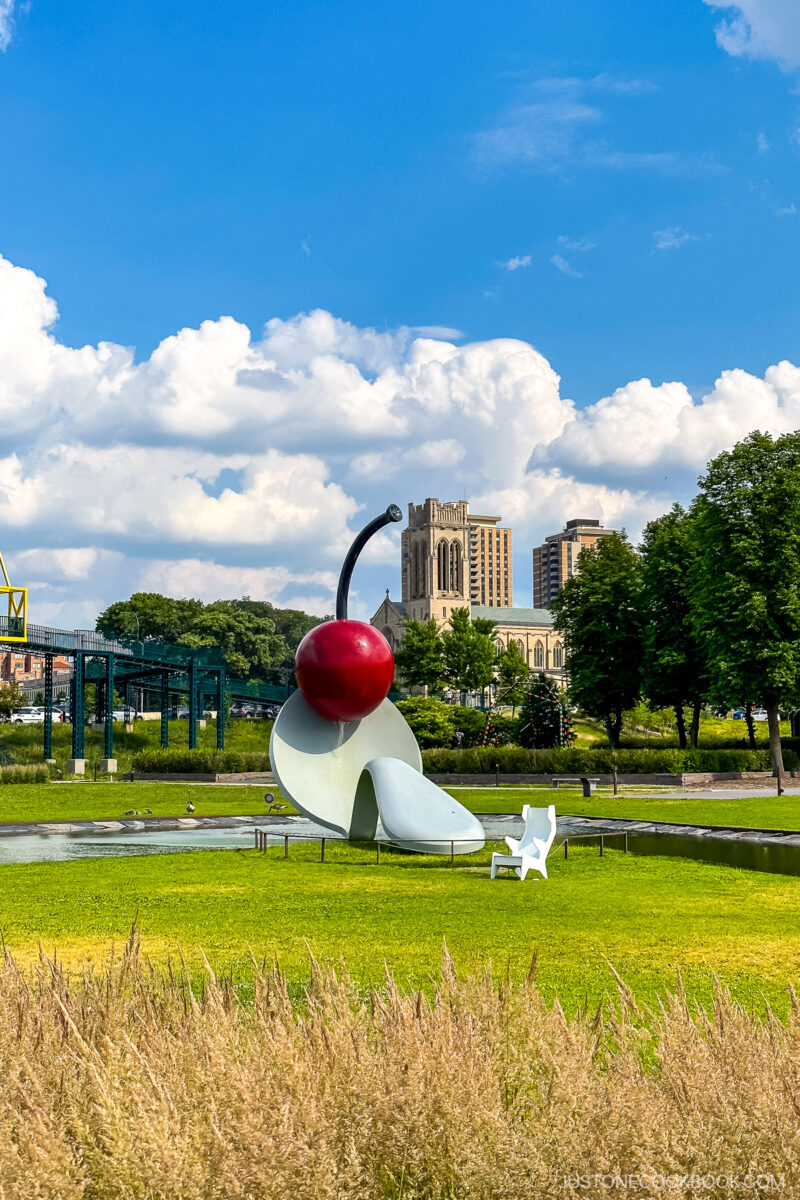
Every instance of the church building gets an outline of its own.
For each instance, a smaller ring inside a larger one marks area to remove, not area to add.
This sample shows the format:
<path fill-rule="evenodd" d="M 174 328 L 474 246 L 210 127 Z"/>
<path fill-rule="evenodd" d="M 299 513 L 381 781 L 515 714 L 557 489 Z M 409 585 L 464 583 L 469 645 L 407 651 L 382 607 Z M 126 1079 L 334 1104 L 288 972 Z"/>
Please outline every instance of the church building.
<path fill-rule="evenodd" d="M 430 497 L 421 504 L 409 504 L 408 526 L 401 534 L 402 600 L 391 600 L 389 592 L 370 623 L 381 630 L 394 650 L 402 643 L 405 620 L 436 620 L 440 626 L 446 625 L 454 609 L 469 607 L 472 618 L 487 618 L 497 623 L 496 644 L 499 652 L 515 641 L 532 671 L 544 671 L 564 681 L 564 653 L 561 638 L 553 629 L 551 611 L 540 608 L 518 608 L 513 606 L 512 531 L 499 525 L 500 517 L 472 514 L 466 501 L 441 502 Z"/>

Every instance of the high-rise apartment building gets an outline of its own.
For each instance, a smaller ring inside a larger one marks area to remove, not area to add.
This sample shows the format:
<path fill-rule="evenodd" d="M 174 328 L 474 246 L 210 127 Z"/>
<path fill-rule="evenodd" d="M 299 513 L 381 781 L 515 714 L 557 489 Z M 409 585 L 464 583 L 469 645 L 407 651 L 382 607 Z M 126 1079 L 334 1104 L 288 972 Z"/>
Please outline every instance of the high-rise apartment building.
<path fill-rule="evenodd" d="M 470 514 L 467 501 L 444 502 L 430 497 L 421 504 L 409 504 L 408 526 L 402 533 L 402 597 L 408 616 L 413 619 L 426 620 L 433 616 L 440 623 L 447 620 L 453 609 L 475 605 L 509 608 L 513 602 L 511 529 L 498 527 L 499 517 Z"/>
<path fill-rule="evenodd" d="M 578 557 L 582 549 L 594 547 L 600 539 L 614 531 L 601 527 L 600 520 L 588 519 L 575 519 L 567 522 L 563 531 L 546 537 L 545 542 L 533 550 L 533 602 L 535 607 L 549 608 L 564 583 L 576 572 Z"/>

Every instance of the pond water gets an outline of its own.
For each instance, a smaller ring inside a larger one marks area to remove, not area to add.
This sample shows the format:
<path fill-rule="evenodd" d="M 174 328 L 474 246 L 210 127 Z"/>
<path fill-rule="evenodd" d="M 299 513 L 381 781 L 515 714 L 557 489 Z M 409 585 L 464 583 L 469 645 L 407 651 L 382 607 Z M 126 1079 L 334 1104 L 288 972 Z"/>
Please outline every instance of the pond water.
<path fill-rule="evenodd" d="M 268 829 L 270 843 L 280 844 L 287 835 L 291 841 L 323 837 L 340 841 L 337 835 L 310 821 L 297 821 L 230 827 L 100 832 L 92 831 L 19 834 L 0 838 L 0 864 L 66 861 L 91 857 L 114 857 L 182 853 L 207 850 L 253 848 L 255 828 Z M 774 842 L 758 844 L 733 837 L 682 836 L 660 833 L 628 833 L 628 851 L 638 855 L 679 856 L 746 869 L 800 876 L 800 844 L 788 844 L 776 834 Z M 484 817 L 483 822 L 488 840 L 500 841 L 508 833 L 520 834 L 522 822 Z M 617 852 L 622 846 L 622 836 L 609 831 L 603 835 L 608 851 Z M 581 838 L 570 845 L 594 844 L 595 838 Z M 550 853 L 556 855 L 562 852 L 557 848 Z"/>
<path fill-rule="evenodd" d="M 744 869 L 791 875 L 800 875 L 800 845 L 783 842 L 777 837 L 774 842 L 758 843 L 737 838 L 702 836 L 679 836 L 659 833 L 647 834 L 629 834 L 628 845 L 629 851 L 635 854 L 677 856 Z M 618 838 L 608 839 L 610 847 L 620 843 Z"/>

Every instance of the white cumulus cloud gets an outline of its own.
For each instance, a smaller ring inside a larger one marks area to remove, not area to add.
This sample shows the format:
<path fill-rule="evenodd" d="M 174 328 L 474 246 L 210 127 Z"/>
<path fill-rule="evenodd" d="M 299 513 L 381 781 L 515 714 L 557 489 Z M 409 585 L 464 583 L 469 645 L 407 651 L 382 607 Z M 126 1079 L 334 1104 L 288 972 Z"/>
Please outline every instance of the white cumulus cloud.
<path fill-rule="evenodd" d="M 725 15 L 715 29 L 719 45 L 733 56 L 776 60 L 785 70 L 800 66 L 800 6 L 792 0 L 703 0 L 710 7 L 722 11 Z"/>
<path fill-rule="evenodd" d="M 139 587 L 212 598 L 248 594 L 329 613 L 341 560 L 357 529 L 389 503 L 466 497 L 479 511 L 493 511 L 514 528 L 518 603 L 530 598 L 529 548 L 574 515 L 594 515 L 637 536 L 645 520 L 692 494 L 697 474 L 709 457 L 758 427 L 776 433 L 800 427 L 800 368 L 782 361 L 758 377 L 733 366 L 698 398 L 680 381 L 633 380 L 580 410 L 561 391 L 559 375 L 535 346 L 519 339 L 499 338 L 456 345 L 447 326 L 381 331 L 355 326 L 321 310 L 269 321 L 255 333 L 229 315 L 169 334 L 141 363 L 127 347 L 108 343 L 72 349 L 57 340 L 57 309 L 41 278 L 0 258 L 0 539 L 16 583 L 31 583 L 31 621 L 92 624 L 89 614 Z M 398 593 L 400 528 L 393 525 L 370 543 L 353 579 L 355 613 L 368 616 L 388 586 Z"/>

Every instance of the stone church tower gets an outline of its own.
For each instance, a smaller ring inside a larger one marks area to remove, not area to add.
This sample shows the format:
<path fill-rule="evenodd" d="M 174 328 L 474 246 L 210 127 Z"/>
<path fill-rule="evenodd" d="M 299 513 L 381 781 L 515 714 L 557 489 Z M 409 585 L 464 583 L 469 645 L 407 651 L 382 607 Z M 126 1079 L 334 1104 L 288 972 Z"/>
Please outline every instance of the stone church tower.
<path fill-rule="evenodd" d="M 402 558 L 402 599 L 408 619 L 427 620 L 433 617 L 441 624 L 448 620 L 453 610 L 475 604 L 508 607 L 512 604 L 511 530 L 496 527 L 500 518 L 470 514 L 467 501 L 440 502 L 429 497 L 423 504 L 409 504 L 408 526 L 401 534 Z"/>

